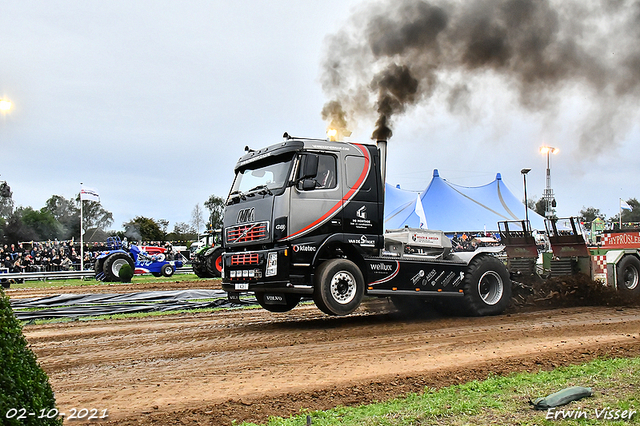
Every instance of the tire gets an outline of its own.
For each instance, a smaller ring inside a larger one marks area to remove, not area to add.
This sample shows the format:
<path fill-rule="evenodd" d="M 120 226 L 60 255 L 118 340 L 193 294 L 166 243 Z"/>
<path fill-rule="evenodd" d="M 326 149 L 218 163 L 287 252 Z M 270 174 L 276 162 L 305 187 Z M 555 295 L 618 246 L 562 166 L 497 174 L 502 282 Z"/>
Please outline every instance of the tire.
<path fill-rule="evenodd" d="M 163 275 L 159 272 L 152 272 L 151 274 L 155 277 L 160 277 Z"/>
<path fill-rule="evenodd" d="M 9 280 L 5 279 L 2 279 L 1 282 L 2 287 L 6 289 L 9 289 L 11 284 Z"/>
<path fill-rule="evenodd" d="M 616 266 L 617 278 L 617 289 L 621 294 L 635 298 L 640 296 L 640 260 L 636 257 L 632 255 L 625 255 Z"/>
<path fill-rule="evenodd" d="M 509 273 L 505 265 L 498 259 L 492 256 L 485 255 L 474 258 L 469 265 L 463 283 L 464 295 L 463 302 L 464 313 L 471 316 L 475 316 L 496 315 L 502 313 L 507 307 L 510 302 L 511 296 L 511 282 L 509 277 Z"/>
<path fill-rule="evenodd" d="M 287 293 L 283 294 L 285 300 L 285 304 L 265 304 L 265 293 L 256 293 L 255 296 L 258 302 L 262 308 L 271 312 L 287 312 L 291 310 L 297 306 L 301 298 L 301 295 L 291 294 Z"/>
<path fill-rule="evenodd" d="M 162 266 L 161 271 L 162 275 L 165 277 L 170 277 L 174 274 L 174 270 L 172 265 L 170 264 L 166 264 Z"/>
<path fill-rule="evenodd" d="M 94 265 L 94 270 L 96 274 L 96 275 L 102 272 L 103 272 L 104 259 L 97 259 Z"/>
<path fill-rule="evenodd" d="M 109 282 L 120 281 L 119 272 L 120 268 L 126 263 L 130 265 L 133 271 L 135 270 L 133 261 L 129 255 L 122 253 L 115 253 L 108 256 L 104 261 L 103 271 L 105 275 L 105 281 Z"/>
<path fill-rule="evenodd" d="M 317 307 L 326 314 L 331 315 L 346 315 L 352 312 L 360 305 L 364 292 L 364 279 L 362 273 L 355 263 L 346 259 L 331 259 L 321 264 L 316 271 L 314 278 L 314 292 L 313 297 Z"/>
<path fill-rule="evenodd" d="M 104 259 L 99 259 L 95 261 L 94 267 L 95 275 L 95 279 L 98 280 L 104 279 L 103 267 L 104 263 Z"/>
<path fill-rule="evenodd" d="M 212 252 L 205 257 L 205 263 L 207 272 L 210 277 L 219 278 L 222 274 L 222 255 L 225 251 L 221 248 L 217 248 Z"/>
<path fill-rule="evenodd" d="M 205 264 L 201 262 L 196 262 L 198 263 L 192 263 L 192 267 L 195 274 L 200 278 L 212 278 L 209 275 Z"/>

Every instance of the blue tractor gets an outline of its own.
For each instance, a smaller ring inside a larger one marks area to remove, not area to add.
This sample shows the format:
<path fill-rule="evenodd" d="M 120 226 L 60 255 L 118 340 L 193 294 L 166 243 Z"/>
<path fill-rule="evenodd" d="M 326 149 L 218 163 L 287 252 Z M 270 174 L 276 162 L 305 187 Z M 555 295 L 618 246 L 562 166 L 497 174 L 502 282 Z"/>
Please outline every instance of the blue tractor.
<path fill-rule="evenodd" d="M 145 252 L 135 245 L 128 245 L 126 241 L 121 241 L 119 237 L 109 237 L 107 240 L 107 251 L 100 253 L 96 259 L 95 266 L 95 276 L 96 280 L 111 282 L 114 281 L 120 281 L 119 272 L 121 267 L 126 264 L 129 264 L 135 274 L 150 273 L 157 277 L 163 276 L 167 277 L 171 277 L 174 273 L 176 269 L 183 266 L 183 262 L 176 260 L 167 261 L 163 255 L 152 255 Z"/>

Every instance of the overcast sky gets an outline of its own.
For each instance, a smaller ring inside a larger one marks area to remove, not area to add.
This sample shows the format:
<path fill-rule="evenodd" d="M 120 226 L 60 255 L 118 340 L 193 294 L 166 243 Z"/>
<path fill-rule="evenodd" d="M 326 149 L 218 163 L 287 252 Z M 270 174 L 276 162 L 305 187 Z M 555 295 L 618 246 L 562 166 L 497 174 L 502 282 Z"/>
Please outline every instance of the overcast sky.
<path fill-rule="evenodd" d="M 326 124 L 320 114 L 327 99 L 321 88 L 321 63 L 327 52 L 327 37 L 350 24 L 352 14 L 368 7 L 358 0 L 328 0 L 310 3 L 290 0 L 256 1 L 84 1 L 22 0 L 3 2 L 0 18 L 0 98 L 12 100 L 13 109 L 0 115 L 0 177 L 10 184 L 15 204 L 40 209 L 52 194 L 72 198 L 80 191 L 80 181 L 99 192 L 103 207 L 114 214 L 114 230 L 137 215 L 170 221 L 169 230 L 178 222 L 189 222 L 192 209 L 213 194 L 225 197 L 232 182 L 234 165 L 246 145 L 257 148 L 279 142 L 284 131 L 296 136 L 325 137 Z M 523 198 L 522 168 L 531 168 L 527 181 L 528 196 L 540 198 L 545 185 L 546 157 L 539 153 L 540 145 L 547 144 L 561 149 L 551 160 L 551 183 L 556 195 L 558 216 L 577 215 L 583 207 L 595 206 L 608 216 L 619 213 L 619 199 L 640 198 L 640 129 L 637 124 L 622 125 L 618 138 L 596 155 L 578 150 L 578 137 L 593 106 L 588 92 L 572 85 L 558 93 L 559 99 L 545 114 L 526 112 L 517 106 L 516 97 L 501 80 L 486 75 L 470 82 L 477 87 L 474 97 L 482 105 L 463 117 L 451 114 L 438 97 L 410 109 L 393 123 L 394 135 L 389 144 L 388 182 L 419 191 L 428 185 L 435 168 L 449 182 L 470 187 L 490 183 L 498 172 L 517 198 Z M 373 129 L 373 121 L 361 119 L 350 140 L 368 142 Z"/>

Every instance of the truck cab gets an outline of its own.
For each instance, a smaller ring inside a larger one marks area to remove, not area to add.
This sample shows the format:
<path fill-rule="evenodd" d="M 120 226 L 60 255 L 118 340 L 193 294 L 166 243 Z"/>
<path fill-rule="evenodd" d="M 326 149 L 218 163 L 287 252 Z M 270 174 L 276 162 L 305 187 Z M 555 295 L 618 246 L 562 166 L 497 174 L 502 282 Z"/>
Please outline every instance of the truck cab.
<path fill-rule="evenodd" d="M 344 255 L 348 252 L 358 252 L 356 258 L 376 254 L 383 246 L 383 196 L 377 146 L 315 139 L 302 139 L 286 137 L 283 142 L 258 150 L 248 150 L 235 166 L 235 178 L 226 203 L 224 218 L 224 265 L 223 288 L 229 292 L 254 291 L 261 304 L 271 310 L 287 310 L 296 305 L 302 295 L 312 295 L 314 267 L 324 260 Z"/>

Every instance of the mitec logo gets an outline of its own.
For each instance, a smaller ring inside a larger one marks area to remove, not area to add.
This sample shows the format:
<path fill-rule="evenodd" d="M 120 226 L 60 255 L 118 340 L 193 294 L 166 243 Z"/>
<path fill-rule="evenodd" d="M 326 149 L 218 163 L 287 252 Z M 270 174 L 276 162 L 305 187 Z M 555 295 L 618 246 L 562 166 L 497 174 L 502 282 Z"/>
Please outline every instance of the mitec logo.
<path fill-rule="evenodd" d="M 237 221 L 237 223 L 242 223 L 251 222 L 255 220 L 255 208 L 251 208 L 243 209 L 238 212 Z"/>

